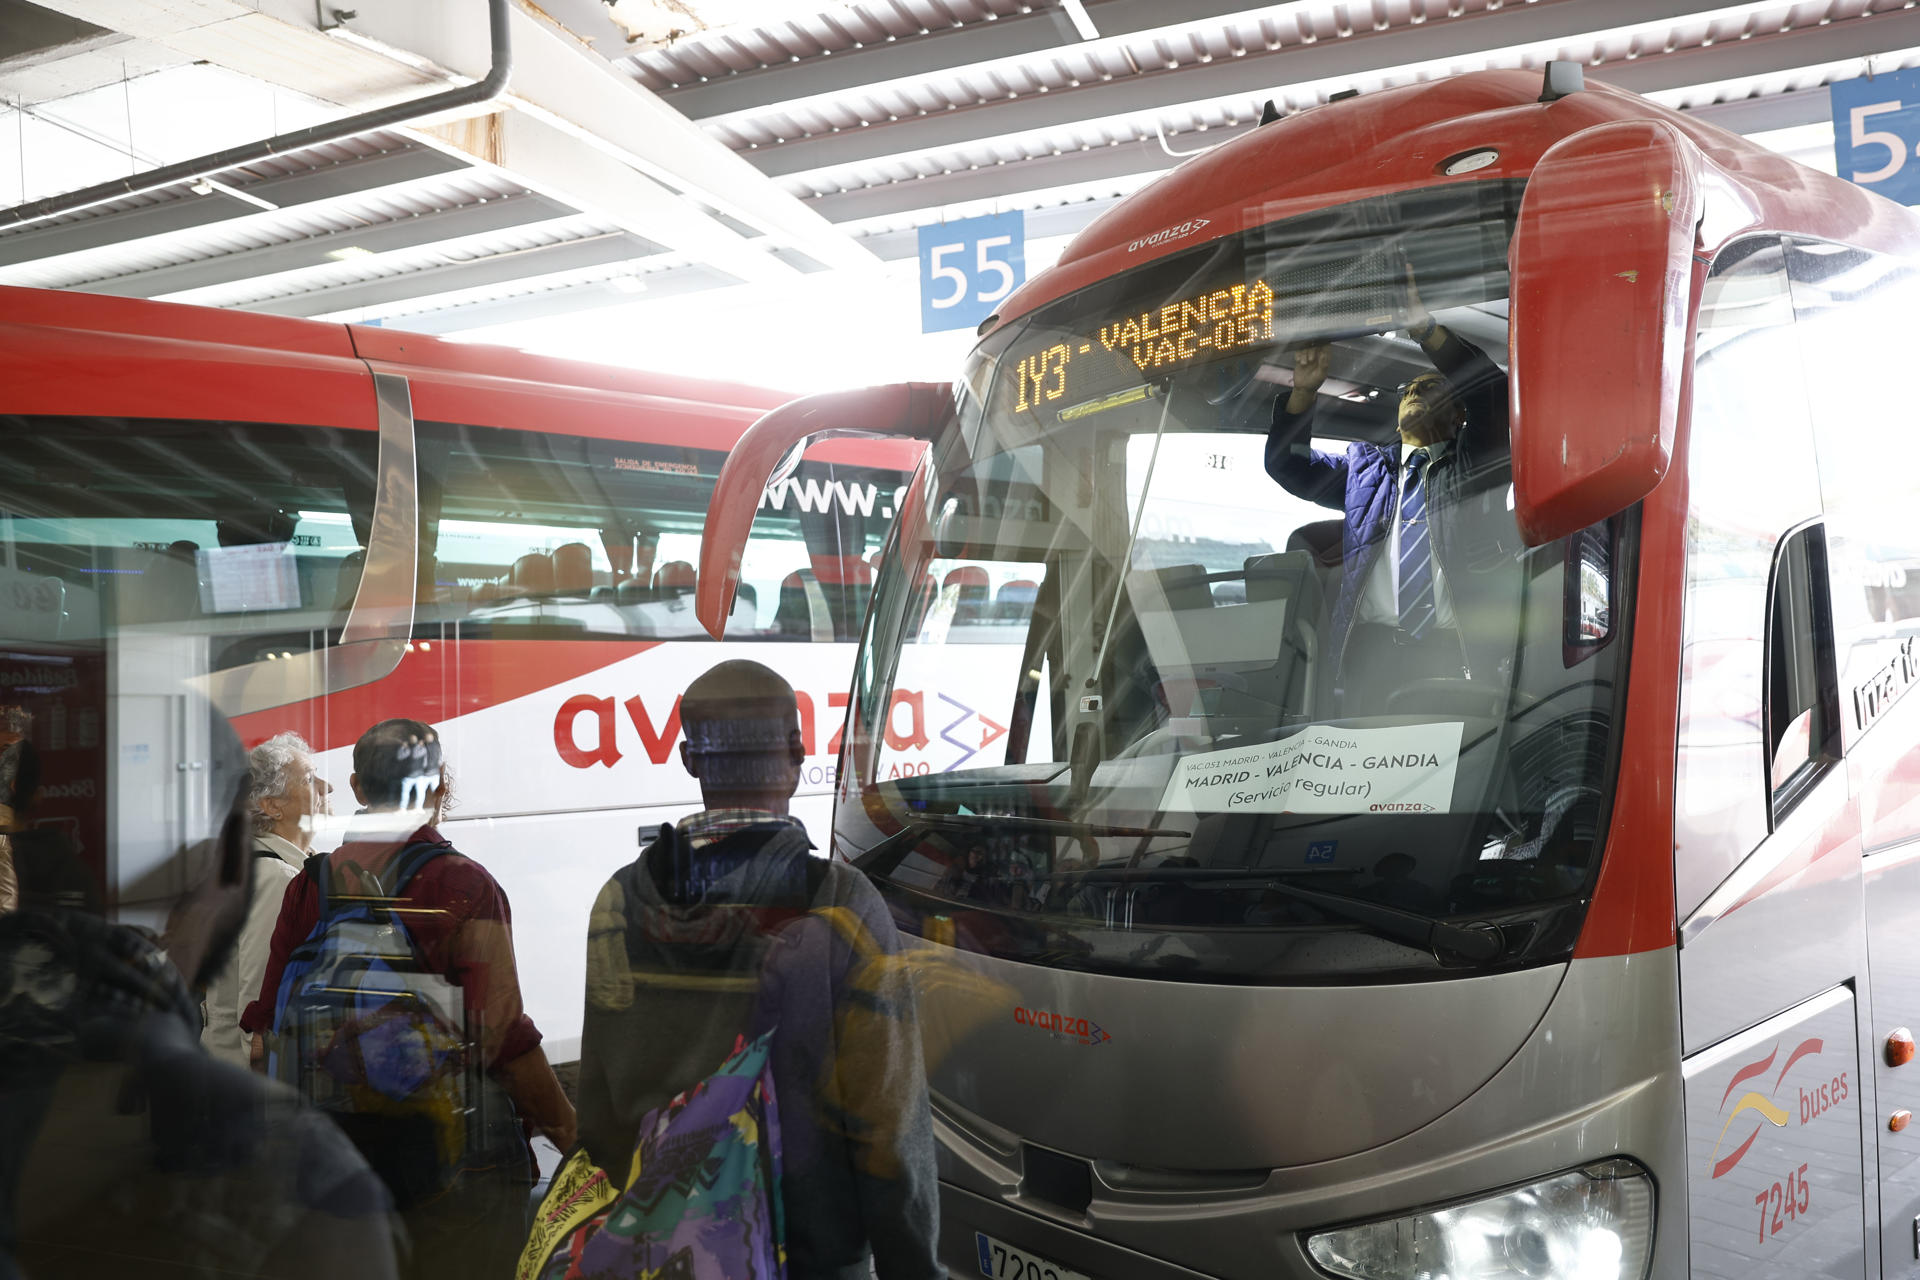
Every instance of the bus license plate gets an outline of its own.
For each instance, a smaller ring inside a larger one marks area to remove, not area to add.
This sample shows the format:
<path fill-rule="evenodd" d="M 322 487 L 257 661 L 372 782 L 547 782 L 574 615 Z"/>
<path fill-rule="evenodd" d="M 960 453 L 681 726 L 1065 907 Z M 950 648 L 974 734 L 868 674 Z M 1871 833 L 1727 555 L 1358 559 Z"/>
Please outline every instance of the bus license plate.
<path fill-rule="evenodd" d="M 981 1275 L 991 1280 L 1092 1280 L 1084 1274 L 1015 1248 L 983 1233 L 976 1233 Z"/>

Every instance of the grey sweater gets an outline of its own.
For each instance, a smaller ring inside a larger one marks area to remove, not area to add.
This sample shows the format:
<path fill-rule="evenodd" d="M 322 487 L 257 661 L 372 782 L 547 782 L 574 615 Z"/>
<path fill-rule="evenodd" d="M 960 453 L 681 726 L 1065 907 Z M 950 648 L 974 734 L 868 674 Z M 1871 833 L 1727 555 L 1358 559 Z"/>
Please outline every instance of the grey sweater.
<path fill-rule="evenodd" d="M 776 1027 L 772 1065 L 781 1126 L 788 1269 L 793 1280 L 865 1280 L 870 1251 L 879 1280 L 934 1280 L 943 1274 L 936 1260 L 937 1190 L 931 1126 L 911 982 L 893 924 L 879 895 L 859 870 L 813 858 L 803 830 L 769 823 L 748 828 L 694 851 L 672 825 L 602 888 L 591 919 L 579 1090 L 580 1137 L 594 1162 L 621 1180 L 629 1168 L 640 1118 L 718 1068 L 739 1037 Z"/>

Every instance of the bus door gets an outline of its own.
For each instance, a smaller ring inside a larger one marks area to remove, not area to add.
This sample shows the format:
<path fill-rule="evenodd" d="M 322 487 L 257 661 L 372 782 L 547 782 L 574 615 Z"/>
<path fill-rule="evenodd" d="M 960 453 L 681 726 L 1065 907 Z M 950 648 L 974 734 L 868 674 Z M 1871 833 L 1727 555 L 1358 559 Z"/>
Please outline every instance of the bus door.
<path fill-rule="evenodd" d="M 1920 674 L 1914 636 L 1920 631 L 1920 533 L 1913 525 L 1920 487 L 1902 442 L 1911 427 L 1910 397 L 1898 372 L 1907 366 L 1903 330 L 1915 313 L 1916 275 L 1908 265 L 1832 244 L 1796 243 L 1788 248 L 1788 264 L 1817 437 L 1832 583 L 1840 729 L 1858 811 L 1863 866 L 1871 1018 L 1863 1018 L 1863 1065 L 1874 1077 L 1868 1116 L 1878 1156 L 1882 1273 L 1890 1278 L 1920 1272 L 1920 1134 L 1907 1120 L 1920 1106 L 1920 1065 L 1912 1062 L 1911 1035 L 1920 1022 L 1920 836 L 1920 699 L 1907 696 Z"/>
<path fill-rule="evenodd" d="M 42 793 L 30 820 L 53 829 L 123 915 L 185 888 L 157 880 L 201 807 L 229 802 L 204 793 L 206 748 L 185 705 L 189 686 L 210 695 L 249 743 L 284 729 L 322 740 L 324 694 L 375 678 L 398 658 L 384 601 L 412 571 L 411 426 L 403 383 L 381 388 L 339 335 L 256 317 L 200 342 L 187 335 L 127 332 L 130 323 L 155 329 L 153 309 L 142 305 L 84 328 L 88 298 L 51 323 L 0 324 L 0 428 L 9 475 L 0 500 L 0 590 L 29 604 L 6 614 L 1 698 L 42 759 Z"/>
<path fill-rule="evenodd" d="M 1860 1125 L 1870 1103 L 1861 1085 L 1859 982 L 1865 970 L 1859 860 L 1839 732 L 1826 532 L 1796 326 L 1781 241 L 1764 237 L 1724 250 L 1708 278 L 1697 331 L 1688 458 L 1687 568 L 1675 792 L 1675 893 L 1679 934 L 1692 1274 L 1754 1278 L 1862 1275 L 1870 1188 Z"/>

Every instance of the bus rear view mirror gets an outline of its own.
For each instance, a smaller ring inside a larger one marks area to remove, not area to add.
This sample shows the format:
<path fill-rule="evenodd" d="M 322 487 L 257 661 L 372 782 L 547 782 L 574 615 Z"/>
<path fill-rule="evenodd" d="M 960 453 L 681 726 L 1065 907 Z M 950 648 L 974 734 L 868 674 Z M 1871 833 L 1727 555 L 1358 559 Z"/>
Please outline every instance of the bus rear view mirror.
<path fill-rule="evenodd" d="M 1679 413 L 1691 312 L 1693 252 L 1701 207 L 1700 153 L 1675 127 L 1662 121 L 1644 120 L 1602 124 L 1565 138 L 1546 152 L 1528 182 L 1511 245 L 1511 425 L 1517 524 L 1529 545 L 1541 545 L 1603 520 L 1646 496 L 1664 475 L 1671 459 Z"/>
<path fill-rule="evenodd" d="M 951 383 L 898 383 L 850 391 L 818 394 L 797 399 L 762 416 L 742 435 L 729 454 L 717 479 L 705 522 L 695 596 L 696 618 L 714 638 L 721 639 L 738 587 L 743 552 L 762 496 L 771 482 L 797 467 L 800 455 L 810 444 L 836 437 L 903 437 L 931 441 L 955 416 Z"/>

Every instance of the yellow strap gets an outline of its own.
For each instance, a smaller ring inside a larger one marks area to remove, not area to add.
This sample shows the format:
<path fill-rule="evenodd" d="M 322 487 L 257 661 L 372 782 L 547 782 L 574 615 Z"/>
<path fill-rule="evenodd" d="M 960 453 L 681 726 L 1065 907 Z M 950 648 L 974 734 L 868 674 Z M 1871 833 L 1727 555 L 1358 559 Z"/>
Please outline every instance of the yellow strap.
<path fill-rule="evenodd" d="M 619 1193 L 604 1171 L 591 1162 L 585 1149 L 581 1148 L 572 1153 L 555 1174 L 537 1213 L 527 1242 L 516 1268 L 515 1280 L 536 1280 L 561 1242 L 616 1200 Z"/>

